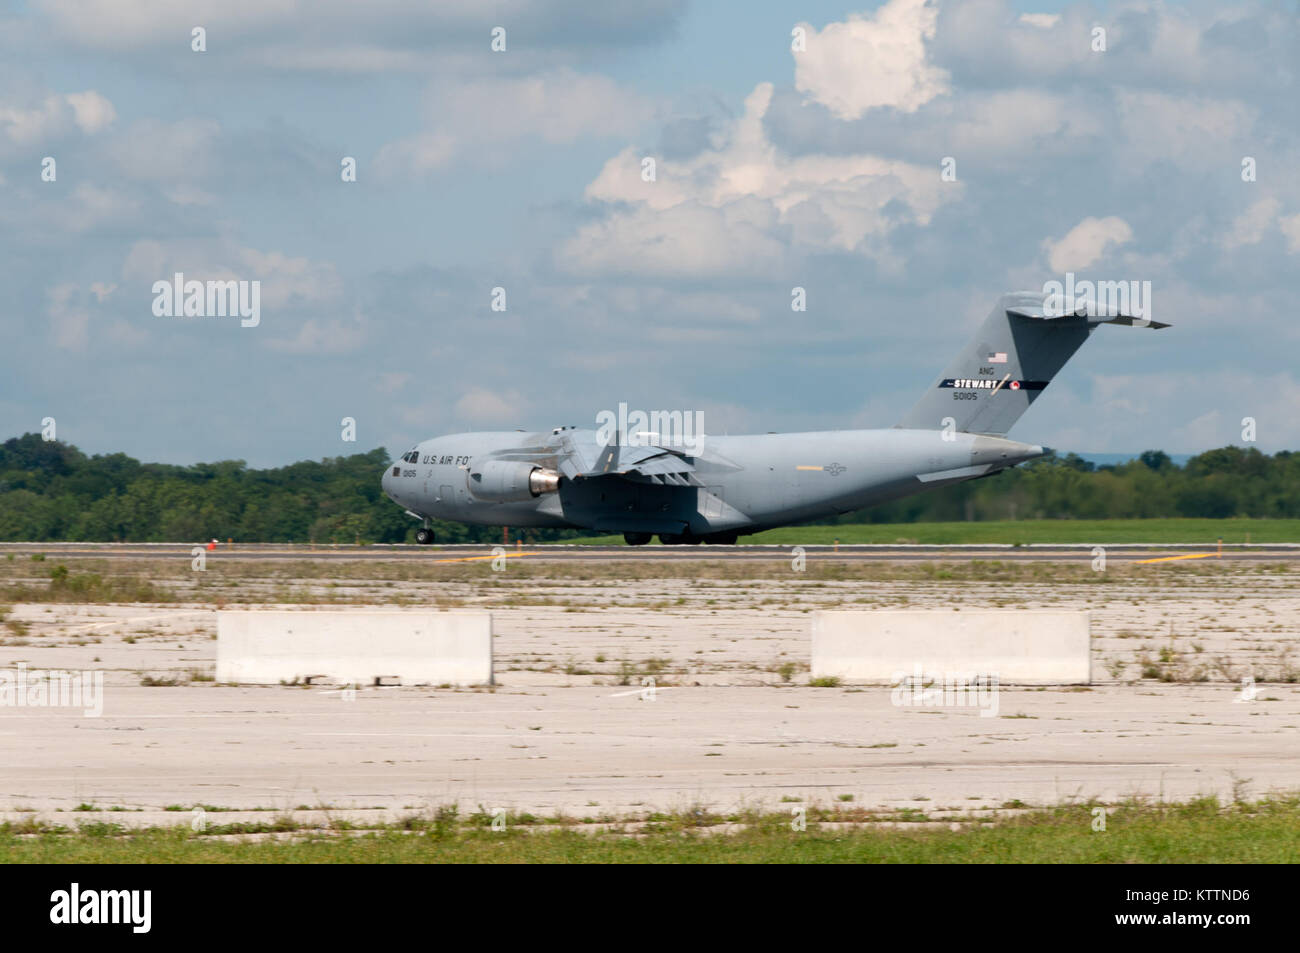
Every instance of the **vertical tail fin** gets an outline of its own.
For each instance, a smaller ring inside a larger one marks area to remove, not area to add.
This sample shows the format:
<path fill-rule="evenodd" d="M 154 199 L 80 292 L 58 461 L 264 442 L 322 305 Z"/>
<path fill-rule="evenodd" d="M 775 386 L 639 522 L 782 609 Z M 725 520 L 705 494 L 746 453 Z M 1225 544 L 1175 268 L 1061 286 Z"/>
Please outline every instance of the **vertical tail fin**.
<path fill-rule="evenodd" d="M 1081 302 L 1059 318 L 1045 303 L 1042 292 L 1022 292 L 1003 295 L 971 341 L 958 354 L 922 398 L 896 426 L 909 429 L 944 429 L 946 417 L 954 419 L 957 431 L 996 435 L 1005 435 L 1099 324 L 1147 325 L 1158 329 L 1169 325 L 1138 319 L 1124 313 L 1098 314 L 1093 302 Z"/>

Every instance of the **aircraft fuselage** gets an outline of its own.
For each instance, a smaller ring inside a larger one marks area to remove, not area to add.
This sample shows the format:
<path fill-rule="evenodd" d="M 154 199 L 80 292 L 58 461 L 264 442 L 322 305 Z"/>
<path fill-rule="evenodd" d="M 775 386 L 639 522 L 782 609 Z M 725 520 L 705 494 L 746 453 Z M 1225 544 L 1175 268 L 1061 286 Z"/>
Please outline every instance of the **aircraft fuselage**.
<path fill-rule="evenodd" d="M 656 534 L 717 541 L 767 528 L 843 513 L 939 486 L 983 476 L 1045 454 L 1042 448 L 1000 438 L 956 432 L 896 429 L 705 437 L 695 454 L 679 451 L 690 482 L 686 485 L 658 482 L 653 474 L 560 475 L 554 490 L 533 493 L 524 483 L 525 471 L 559 473 L 572 447 L 588 447 L 588 455 L 600 451 L 596 431 L 559 428 L 538 433 L 486 432 L 451 435 L 425 440 L 387 468 L 382 479 L 385 493 L 415 516 L 474 524 L 587 529 L 599 533 Z M 484 490 L 475 477 L 493 459 L 517 469 L 521 478 L 513 490 Z"/>

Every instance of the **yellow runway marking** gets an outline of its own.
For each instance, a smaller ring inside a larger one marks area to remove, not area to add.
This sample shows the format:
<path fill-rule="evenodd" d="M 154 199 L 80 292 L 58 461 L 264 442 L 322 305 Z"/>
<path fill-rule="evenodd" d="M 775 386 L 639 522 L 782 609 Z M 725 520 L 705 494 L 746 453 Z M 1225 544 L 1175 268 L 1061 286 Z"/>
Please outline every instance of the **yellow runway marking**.
<path fill-rule="evenodd" d="M 1215 553 L 1207 553 L 1203 554 L 1192 554 L 1162 557 L 1140 560 L 1135 561 L 1135 564 L 1142 564 L 1191 559 L 1212 558 L 1219 558 L 1219 554 Z"/>
<path fill-rule="evenodd" d="M 432 560 L 432 562 L 439 563 L 445 563 L 497 559 L 498 555 L 492 555 L 488 555 Z M 518 552 L 514 553 L 505 553 L 499 554 L 500 558 L 508 558 L 537 555 L 542 555 L 538 552 Z"/>

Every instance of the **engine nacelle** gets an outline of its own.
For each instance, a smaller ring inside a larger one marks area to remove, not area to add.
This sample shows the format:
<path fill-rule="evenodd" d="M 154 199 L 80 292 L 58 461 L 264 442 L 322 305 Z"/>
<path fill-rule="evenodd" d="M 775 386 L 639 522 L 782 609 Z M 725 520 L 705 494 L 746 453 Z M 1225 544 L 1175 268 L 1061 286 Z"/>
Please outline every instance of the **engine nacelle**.
<path fill-rule="evenodd" d="M 477 499 L 490 502 L 524 502 L 558 490 L 560 477 L 558 472 L 531 463 L 501 460 L 491 460 L 470 470 L 467 477 L 467 485 L 470 493 Z"/>

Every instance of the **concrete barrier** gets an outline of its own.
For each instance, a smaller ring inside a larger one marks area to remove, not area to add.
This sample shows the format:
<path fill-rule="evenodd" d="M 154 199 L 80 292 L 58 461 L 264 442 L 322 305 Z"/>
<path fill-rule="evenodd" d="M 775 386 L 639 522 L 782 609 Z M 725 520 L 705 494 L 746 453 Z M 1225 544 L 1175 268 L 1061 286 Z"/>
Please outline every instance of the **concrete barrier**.
<path fill-rule="evenodd" d="M 491 612 L 481 611 L 218 611 L 217 682 L 267 684 L 323 678 L 359 686 L 370 685 L 381 679 L 395 679 L 401 684 L 430 684 L 475 685 L 492 683 Z"/>
<path fill-rule="evenodd" d="M 1092 679 L 1088 612 L 1074 611 L 1002 610 L 964 610 L 959 611 L 921 610 L 851 611 L 820 611 L 814 615 L 812 641 L 812 677 L 838 677 L 844 681 L 895 684 L 902 674 L 910 677 L 919 667 L 930 677 L 950 673 L 972 673 L 996 676 L 1000 684 L 1087 684 Z"/>

